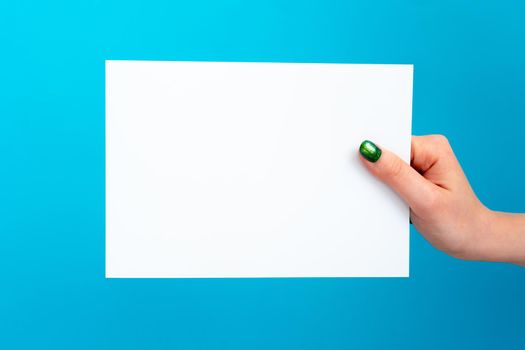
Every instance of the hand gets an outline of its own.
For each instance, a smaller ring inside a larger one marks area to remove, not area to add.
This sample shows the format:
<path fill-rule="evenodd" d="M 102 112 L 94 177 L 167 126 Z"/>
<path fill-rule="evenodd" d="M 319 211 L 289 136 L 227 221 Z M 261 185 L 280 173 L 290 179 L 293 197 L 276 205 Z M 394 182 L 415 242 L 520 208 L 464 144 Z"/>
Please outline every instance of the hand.
<path fill-rule="evenodd" d="M 478 200 L 467 179 L 446 138 L 440 135 L 412 137 L 411 162 L 410 166 L 388 150 L 381 149 L 370 141 L 364 141 L 360 146 L 361 159 L 370 172 L 397 192 L 409 206 L 411 211 L 411 221 L 422 235 L 435 247 L 455 257 L 471 260 L 499 261 L 510 262 L 525 265 L 525 215 L 500 213 L 489 210 Z"/>

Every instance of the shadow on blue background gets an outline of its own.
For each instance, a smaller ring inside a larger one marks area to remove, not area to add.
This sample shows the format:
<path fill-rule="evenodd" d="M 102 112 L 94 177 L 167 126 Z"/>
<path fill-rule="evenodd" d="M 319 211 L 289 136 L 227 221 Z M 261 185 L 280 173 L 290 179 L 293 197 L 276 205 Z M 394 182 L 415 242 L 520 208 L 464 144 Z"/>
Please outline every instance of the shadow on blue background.
<path fill-rule="evenodd" d="M 448 136 L 478 195 L 492 209 L 525 212 L 525 136 L 525 3 L 517 1 L 334 1 L 330 0 L 308 1 L 22 1 L 0 2 L 0 183 L 0 348 L 59 349 L 63 348 L 292 349 L 400 348 L 405 349 L 523 349 L 525 345 L 525 269 L 510 265 L 458 261 L 435 250 L 414 231 L 411 236 L 411 277 L 407 279 L 262 279 L 240 280 L 105 280 L 104 275 L 104 59 L 268 61 L 373 63 L 411 63 L 415 65 L 413 133 L 443 133 Z"/>

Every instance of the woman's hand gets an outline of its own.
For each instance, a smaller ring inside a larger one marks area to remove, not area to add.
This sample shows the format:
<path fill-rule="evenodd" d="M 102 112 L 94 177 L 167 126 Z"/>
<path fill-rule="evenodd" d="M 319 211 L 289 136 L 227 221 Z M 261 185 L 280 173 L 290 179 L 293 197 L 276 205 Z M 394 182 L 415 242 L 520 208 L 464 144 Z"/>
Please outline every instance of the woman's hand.
<path fill-rule="evenodd" d="M 412 137 L 411 162 L 410 166 L 388 150 L 381 149 L 370 141 L 365 141 L 361 144 L 360 151 L 364 163 L 371 173 L 391 187 L 404 199 L 411 209 L 411 220 L 421 234 L 435 247 L 455 257 L 471 260 L 502 261 L 525 265 L 525 215 L 492 212 L 480 202 L 472 189 L 446 138 L 440 135 Z"/>

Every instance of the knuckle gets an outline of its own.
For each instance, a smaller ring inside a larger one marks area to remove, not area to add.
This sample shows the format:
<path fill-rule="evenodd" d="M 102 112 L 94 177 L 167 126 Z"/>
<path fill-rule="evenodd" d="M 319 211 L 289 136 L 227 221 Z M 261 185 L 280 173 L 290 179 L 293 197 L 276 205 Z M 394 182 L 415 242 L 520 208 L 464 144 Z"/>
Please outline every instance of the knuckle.
<path fill-rule="evenodd" d="M 439 134 L 435 135 L 433 135 L 433 140 L 436 145 L 443 146 L 448 146 L 449 144 L 448 138 L 446 136 Z"/>
<path fill-rule="evenodd" d="M 396 178 L 400 177 L 403 171 L 403 163 L 399 160 L 395 159 L 389 163 L 385 170 L 389 177 Z"/>
<path fill-rule="evenodd" d="M 452 148 L 449 141 L 447 137 L 443 135 L 438 134 L 436 135 L 431 135 L 429 139 L 430 142 L 429 147 L 431 147 L 433 153 L 436 154 L 444 154 L 448 155 L 451 153 L 453 153 Z"/>

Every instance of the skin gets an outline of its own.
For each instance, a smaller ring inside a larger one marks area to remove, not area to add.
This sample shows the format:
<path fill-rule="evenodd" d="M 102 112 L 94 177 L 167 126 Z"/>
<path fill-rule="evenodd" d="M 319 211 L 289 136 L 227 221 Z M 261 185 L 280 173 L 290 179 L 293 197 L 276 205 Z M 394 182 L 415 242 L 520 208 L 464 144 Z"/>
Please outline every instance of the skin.
<path fill-rule="evenodd" d="M 381 146 L 382 154 L 376 162 L 370 162 L 361 156 L 364 165 L 372 174 L 396 191 L 411 208 L 411 220 L 417 229 L 434 247 L 460 259 L 487 261 L 507 262 L 525 266 L 525 214 L 513 214 L 493 211 L 484 206 L 479 200 L 470 185 L 447 139 L 443 135 L 412 136 L 411 162 L 410 166 L 391 152 Z"/>

